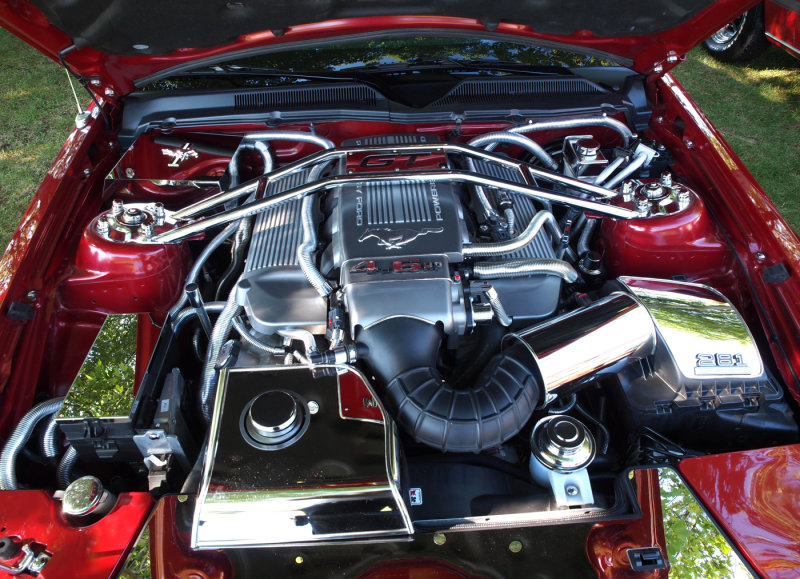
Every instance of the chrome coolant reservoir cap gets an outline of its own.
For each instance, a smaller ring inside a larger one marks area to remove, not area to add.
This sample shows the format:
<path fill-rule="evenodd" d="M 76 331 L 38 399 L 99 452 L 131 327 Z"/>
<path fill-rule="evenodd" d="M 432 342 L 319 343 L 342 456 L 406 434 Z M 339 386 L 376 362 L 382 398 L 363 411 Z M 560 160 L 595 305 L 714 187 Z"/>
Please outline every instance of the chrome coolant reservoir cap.
<path fill-rule="evenodd" d="M 538 421 L 534 428 L 530 443 L 532 455 L 547 468 L 558 471 L 567 472 L 578 470 L 587 467 L 595 457 L 595 445 L 593 437 L 586 427 L 579 421 L 569 416 L 560 415 L 546 417 Z"/>
<path fill-rule="evenodd" d="M 248 441 L 261 448 L 282 448 L 289 445 L 302 434 L 308 413 L 304 403 L 291 393 L 283 390 L 271 390 L 260 394 L 251 400 L 247 406 L 243 415 L 243 424 L 246 438 L 250 437 Z"/>
<path fill-rule="evenodd" d="M 65 516 L 70 523 L 79 526 L 84 526 L 97 521 L 110 511 L 116 501 L 116 496 L 104 489 L 103 485 L 99 479 L 90 475 L 79 478 L 68 485 L 62 499 L 62 509 Z"/>

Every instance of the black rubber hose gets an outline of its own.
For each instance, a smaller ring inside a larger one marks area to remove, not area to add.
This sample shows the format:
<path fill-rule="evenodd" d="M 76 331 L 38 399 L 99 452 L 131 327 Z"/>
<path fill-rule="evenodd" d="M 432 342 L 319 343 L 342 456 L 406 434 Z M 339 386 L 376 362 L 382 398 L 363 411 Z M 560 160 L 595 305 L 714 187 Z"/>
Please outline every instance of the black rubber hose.
<path fill-rule="evenodd" d="M 520 343 L 491 358 L 470 389 L 458 389 L 444 379 L 435 366 L 442 337 L 439 328 L 423 321 L 409 318 L 391 318 L 359 333 L 358 342 L 367 349 L 365 360 L 375 374 L 385 384 L 386 404 L 398 424 L 418 442 L 448 452 L 479 452 L 497 447 L 520 431 L 528 421 L 537 405 L 541 390 L 534 373 L 534 362 L 528 349 Z"/>

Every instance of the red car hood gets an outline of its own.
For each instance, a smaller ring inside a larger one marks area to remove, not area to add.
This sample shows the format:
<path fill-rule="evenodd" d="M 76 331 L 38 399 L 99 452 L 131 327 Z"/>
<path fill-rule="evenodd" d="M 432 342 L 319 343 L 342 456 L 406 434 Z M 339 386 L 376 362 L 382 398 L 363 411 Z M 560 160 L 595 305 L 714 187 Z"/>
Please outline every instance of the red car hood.
<path fill-rule="evenodd" d="M 191 61 L 227 53 L 280 44 L 297 44 L 350 36 L 384 35 L 389 31 L 441 31 L 487 37 L 505 36 L 563 44 L 611 58 L 642 73 L 662 72 L 672 67 L 690 49 L 752 4 L 754 0 L 611 0 L 601 3 L 591 0 L 565 0 L 554 2 L 503 0 L 491 2 L 472 0 L 422 2 L 373 0 L 224 0 L 198 3 L 188 0 L 71 0 L 0 0 L 0 23 L 56 61 L 61 57 L 72 70 L 88 79 L 96 92 L 109 98 L 123 96 L 135 88 L 137 80 Z"/>

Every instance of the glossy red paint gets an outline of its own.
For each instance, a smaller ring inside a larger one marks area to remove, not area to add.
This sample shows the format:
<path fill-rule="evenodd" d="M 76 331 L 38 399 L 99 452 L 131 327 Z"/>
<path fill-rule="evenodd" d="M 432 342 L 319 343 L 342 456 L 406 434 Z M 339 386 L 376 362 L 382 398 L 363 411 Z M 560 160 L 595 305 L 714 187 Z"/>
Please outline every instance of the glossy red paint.
<path fill-rule="evenodd" d="M 191 551 L 189 533 L 182 531 L 176 513 L 179 503 L 177 496 L 167 496 L 160 500 L 150 521 L 150 550 L 151 574 L 154 579 L 230 579 L 234 576 L 231 562 L 222 551 Z"/>
<path fill-rule="evenodd" d="M 800 324 L 800 240 L 732 150 L 685 91 L 671 75 L 665 75 L 660 81 L 651 85 L 651 99 L 660 105 L 651 128 L 655 136 L 671 150 L 683 175 L 704 192 L 704 201 L 712 216 L 726 233 L 737 260 L 728 287 L 719 287 L 737 305 L 751 306 L 759 318 L 782 377 L 795 399 L 800 400 L 800 336 L 796 333 Z M 785 280 L 768 283 L 763 277 L 768 267 L 784 267 L 789 275 Z"/>
<path fill-rule="evenodd" d="M 716 284 L 717 278 L 722 277 L 731 269 L 732 253 L 719 233 L 716 225 L 708 215 L 700 198 L 696 195 L 692 195 L 689 206 L 677 214 L 652 217 L 642 221 L 634 220 L 630 221 L 603 219 L 600 236 L 605 255 L 605 262 L 612 276 L 625 275 L 666 278 L 680 275 L 691 281 Z"/>
<path fill-rule="evenodd" d="M 789 0 L 783 5 L 768 1 L 764 3 L 765 23 L 765 30 L 768 40 L 785 49 L 795 56 L 800 57 L 800 2 Z"/>
<path fill-rule="evenodd" d="M 84 232 L 75 261 L 75 273 L 65 280 L 60 290 L 63 302 L 69 308 L 108 313 L 144 313 L 156 311 L 167 311 L 179 298 L 189 267 L 189 252 L 185 244 L 147 245 L 141 244 L 125 244 L 106 239 L 98 234 L 93 220 Z"/>
<path fill-rule="evenodd" d="M 4 436 L 31 406 L 38 384 L 39 374 L 52 326 L 53 316 L 58 307 L 56 288 L 65 275 L 66 262 L 71 261 L 85 224 L 99 211 L 101 200 L 90 192 L 95 181 L 102 180 L 113 165 L 113 149 L 104 133 L 103 119 L 94 119 L 83 129 L 73 131 L 56 159 L 31 203 L 0 261 L 0 311 L 6 312 L 11 302 L 27 303 L 33 306 L 35 313 L 33 320 L 23 324 L 0 314 L 0 437 Z"/>
<path fill-rule="evenodd" d="M 767 578 L 797 578 L 798 554 L 800 550 L 800 521 L 797 516 L 798 498 L 800 494 L 800 445 L 787 446 L 686 459 L 679 464 L 679 469 L 696 495 L 735 543 L 756 571 Z"/>
<path fill-rule="evenodd" d="M 586 555 L 596 571 L 599 578 L 620 579 L 667 579 L 670 568 L 650 570 L 635 570 L 631 567 L 627 551 L 633 549 L 656 546 L 660 548 L 664 561 L 668 560 L 663 527 L 658 470 L 652 469 L 635 471 L 635 479 L 638 490 L 638 498 L 643 517 L 629 520 L 595 524 L 586 538 Z"/>
<path fill-rule="evenodd" d="M 67 63 L 84 76 L 101 79 L 100 84 L 91 88 L 105 98 L 108 91 L 113 91 L 113 100 L 133 91 L 134 81 L 168 68 L 195 60 L 247 49 L 290 43 L 301 43 L 322 39 L 403 29 L 414 30 L 457 30 L 481 35 L 489 31 L 479 20 L 438 16 L 383 16 L 378 17 L 349 18 L 289 27 L 279 37 L 268 31 L 244 34 L 233 43 L 206 49 L 187 47 L 166 55 L 121 56 L 106 54 L 90 48 L 76 49 L 66 56 Z M 631 61 L 635 70 L 646 73 L 652 72 L 659 66 L 663 72 L 675 66 L 687 51 L 718 29 L 734 15 L 756 4 L 753 0 L 720 0 L 686 24 L 648 36 L 602 37 L 585 30 L 577 30 L 570 35 L 557 35 L 538 32 L 525 25 L 500 22 L 492 32 L 522 39 L 533 39 L 570 45 L 618 56 Z M 39 10 L 26 0 L 18 0 L 12 4 L 0 4 L 0 24 L 56 61 L 59 52 L 73 44 L 65 34 L 47 22 Z"/>
<path fill-rule="evenodd" d="M 120 495 L 115 506 L 110 513 L 92 525 L 85 527 L 74 527 L 66 522 L 61 511 L 61 503 L 44 491 L 2 491 L 0 495 L 0 527 L 4 529 L 1 535 L 17 537 L 23 542 L 34 542 L 42 545 L 52 557 L 38 576 L 43 579 L 56 579 L 79 576 L 84 579 L 105 579 L 116 576 L 121 572 L 135 542 L 146 522 L 154 501 L 148 493 L 125 493 Z"/>

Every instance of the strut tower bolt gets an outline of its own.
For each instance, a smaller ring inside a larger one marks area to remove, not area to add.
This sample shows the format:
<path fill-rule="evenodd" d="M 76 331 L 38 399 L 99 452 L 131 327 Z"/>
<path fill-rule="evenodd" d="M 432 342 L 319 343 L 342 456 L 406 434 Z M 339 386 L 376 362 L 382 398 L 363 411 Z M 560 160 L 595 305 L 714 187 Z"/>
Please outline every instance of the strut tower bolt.
<path fill-rule="evenodd" d="M 112 203 L 112 214 L 115 216 L 122 214 L 124 210 L 124 202 L 120 199 L 114 199 Z"/>
<path fill-rule="evenodd" d="M 102 235 L 107 235 L 109 231 L 109 222 L 104 219 L 99 219 L 96 226 L 97 232 Z"/>
<path fill-rule="evenodd" d="M 160 226 L 164 225 L 166 214 L 164 206 L 162 202 L 158 202 L 154 204 L 154 212 L 156 224 Z"/>
<path fill-rule="evenodd" d="M 667 188 L 672 187 L 673 181 L 672 174 L 668 171 L 663 171 L 660 177 L 660 185 Z"/>

